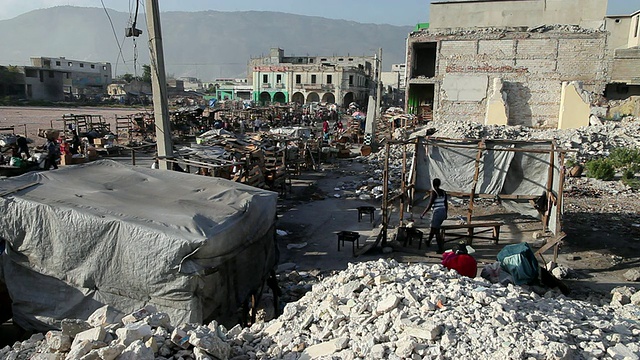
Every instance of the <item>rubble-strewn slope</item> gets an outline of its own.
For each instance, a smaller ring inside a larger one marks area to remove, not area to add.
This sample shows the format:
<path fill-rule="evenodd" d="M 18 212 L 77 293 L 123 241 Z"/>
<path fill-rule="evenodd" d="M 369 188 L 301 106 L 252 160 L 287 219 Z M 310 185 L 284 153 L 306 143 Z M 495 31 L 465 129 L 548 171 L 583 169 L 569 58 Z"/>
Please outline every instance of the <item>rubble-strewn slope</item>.
<path fill-rule="evenodd" d="M 108 324 L 104 309 L 89 319 L 91 325 L 80 322 L 62 332 L 52 332 L 1 350 L 0 355 L 7 359 L 27 358 L 106 359 L 205 359 L 309 359 L 313 358 L 372 359 L 472 358 L 477 359 L 559 359 L 638 358 L 640 354 L 640 292 L 625 295 L 631 304 L 599 307 L 585 302 L 570 300 L 552 291 L 541 297 L 527 287 L 493 285 L 481 279 L 464 278 L 438 265 L 414 264 L 400 264 L 392 260 L 380 260 L 375 262 L 352 264 L 344 271 L 323 280 L 297 302 L 288 304 L 279 319 L 245 328 L 235 327 L 228 331 L 215 323 L 204 326 L 183 324 L 173 329 L 163 315 L 142 310 L 124 318 L 118 325 Z M 58 349 L 58 355 L 43 355 L 53 349 Z M 69 336 L 70 329 L 86 331 Z"/>

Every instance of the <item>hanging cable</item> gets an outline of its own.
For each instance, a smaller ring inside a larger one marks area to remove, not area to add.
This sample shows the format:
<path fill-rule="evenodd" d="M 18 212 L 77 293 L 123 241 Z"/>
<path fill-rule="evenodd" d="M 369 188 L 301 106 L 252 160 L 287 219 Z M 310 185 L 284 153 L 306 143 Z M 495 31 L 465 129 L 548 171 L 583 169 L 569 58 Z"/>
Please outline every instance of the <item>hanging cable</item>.
<path fill-rule="evenodd" d="M 102 5 L 106 15 L 110 23 L 115 40 L 119 50 L 119 53 L 117 57 L 114 69 L 114 74 L 117 74 L 117 68 L 119 59 L 122 58 L 123 64 L 127 64 L 122 51 L 122 46 L 118 39 L 113 22 L 107 10 L 103 0 L 101 0 Z M 124 43 L 124 38 L 123 41 Z"/>

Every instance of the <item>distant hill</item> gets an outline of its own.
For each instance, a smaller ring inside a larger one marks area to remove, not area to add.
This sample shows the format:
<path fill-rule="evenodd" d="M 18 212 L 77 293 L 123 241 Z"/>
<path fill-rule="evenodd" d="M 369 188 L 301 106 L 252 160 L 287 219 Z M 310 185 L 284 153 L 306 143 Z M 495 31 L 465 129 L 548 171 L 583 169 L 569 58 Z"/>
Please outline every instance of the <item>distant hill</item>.
<path fill-rule="evenodd" d="M 388 70 L 392 64 L 405 62 L 405 40 L 412 27 L 373 24 L 272 12 L 231 12 L 203 11 L 199 12 L 166 12 L 161 14 L 161 22 L 167 73 L 176 77 L 187 76 L 197 77 L 206 82 L 221 77 L 245 77 L 248 59 L 268 54 L 270 47 L 279 47 L 285 49 L 285 55 L 313 56 L 350 55 L 356 56 L 373 55 L 379 47 L 383 48 L 383 69 Z M 118 58 L 119 51 L 110 23 L 103 9 L 65 6 L 33 11 L 12 19 L 0 21 L 0 65 L 27 65 L 30 57 L 64 57 L 75 60 L 111 62 L 118 74 L 133 73 L 134 46 L 132 38 L 127 38 L 121 49 L 126 62 Z M 149 52 L 145 14 L 139 14 L 137 27 L 144 32 L 137 40 L 138 75 L 142 73 L 141 64 L 149 64 Z M 124 29 L 128 26 L 129 14 L 108 9 L 119 43 L 124 40 Z"/>

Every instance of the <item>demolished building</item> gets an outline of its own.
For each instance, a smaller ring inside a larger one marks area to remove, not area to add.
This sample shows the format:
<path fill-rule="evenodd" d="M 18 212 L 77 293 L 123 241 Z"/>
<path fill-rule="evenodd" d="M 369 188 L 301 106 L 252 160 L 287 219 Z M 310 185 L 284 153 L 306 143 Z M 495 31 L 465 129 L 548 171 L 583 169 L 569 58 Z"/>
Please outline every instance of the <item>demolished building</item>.
<path fill-rule="evenodd" d="M 571 128 L 588 125 L 591 106 L 599 104 L 601 95 L 617 99 L 629 97 L 640 91 L 640 83 L 636 69 L 640 68 L 640 52 L 638 44 L 640 12 L 627 16 L 606 16 L 607 0 L 532 0 L 480 1 L 454 0 L 431 2 L 430 28 L 412 32 L 407 41 L 407 111 L 427 119 L 453 119 L 482 122 L 487 124 Z"/>

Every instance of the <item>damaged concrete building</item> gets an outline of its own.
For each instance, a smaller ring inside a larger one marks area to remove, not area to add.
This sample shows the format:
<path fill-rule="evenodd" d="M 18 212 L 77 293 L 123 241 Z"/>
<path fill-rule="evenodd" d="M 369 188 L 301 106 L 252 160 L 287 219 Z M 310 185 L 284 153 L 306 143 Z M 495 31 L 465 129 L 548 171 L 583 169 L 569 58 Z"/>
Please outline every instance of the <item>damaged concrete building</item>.
<path fill-rule="evenodd" d="M 613 98 L 627 98 L 640 90 L 640 51 L 638 47 L 640 12 L 623 16 L 606 16 L 607 0 L 451 0 L 431 2 L 429 28 L 412 32 L 407 41 L 407 112 L 419 115 L 424 119 L 455 119 L 497 124 L 568 128 L 588 125 L 591 106 L 598 103 L 601 95 Z"/>

